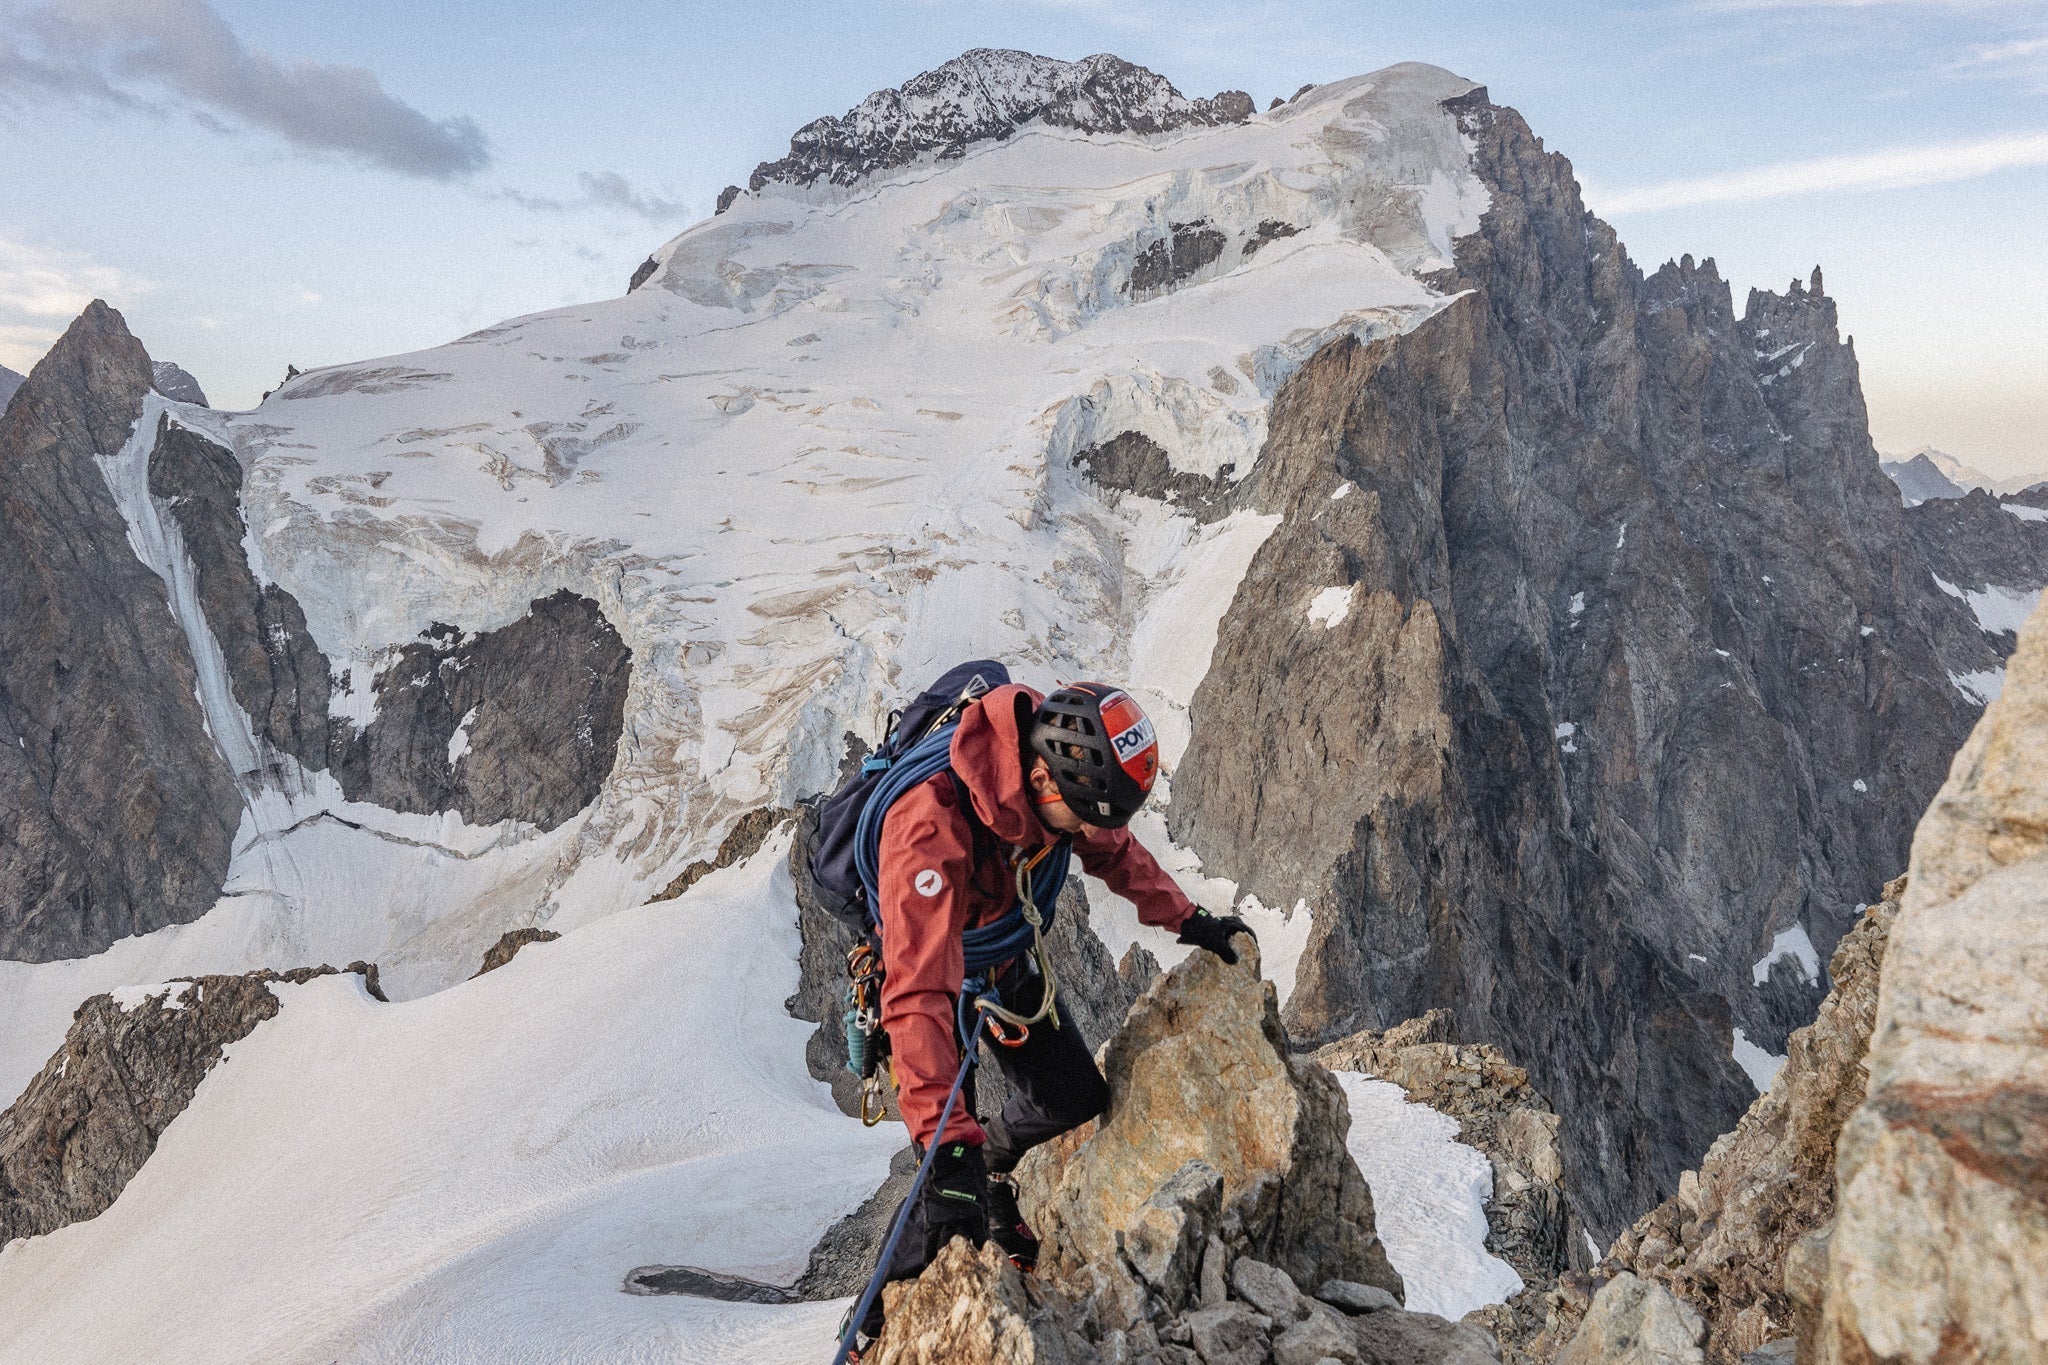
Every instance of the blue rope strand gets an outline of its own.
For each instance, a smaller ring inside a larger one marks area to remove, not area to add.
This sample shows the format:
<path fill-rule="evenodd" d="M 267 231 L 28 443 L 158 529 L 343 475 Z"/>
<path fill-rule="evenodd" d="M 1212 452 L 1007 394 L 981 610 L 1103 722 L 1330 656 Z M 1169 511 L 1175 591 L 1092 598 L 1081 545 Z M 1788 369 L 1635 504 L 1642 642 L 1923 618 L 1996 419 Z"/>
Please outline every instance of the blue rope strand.
<path fill-rule="evenodd" d="M 884 1282 L 916 1199 L 928 1178 L 965 1079 L 976 1062 L 976 1049 L 988 1016 L 977 1011 L 978 1018 L 963 1060 L 922 1161 L 881 1252 L 876 1269 L 852 1314 L 831 1365 L 846 1365 L 861 1326 Z"/>

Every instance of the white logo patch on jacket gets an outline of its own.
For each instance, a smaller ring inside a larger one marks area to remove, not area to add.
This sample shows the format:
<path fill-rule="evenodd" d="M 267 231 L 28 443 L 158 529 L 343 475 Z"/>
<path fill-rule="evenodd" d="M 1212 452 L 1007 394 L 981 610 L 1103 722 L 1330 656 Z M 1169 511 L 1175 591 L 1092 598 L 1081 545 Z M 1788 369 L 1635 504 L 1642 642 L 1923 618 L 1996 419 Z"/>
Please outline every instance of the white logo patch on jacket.
<path fill-rule="evenodd" d="M 945 883 L 941 874 L 935 869 L 928 868 L 917 873 L 913 881 L 914 889 L 921 895 L 927 897 L 935 897 L 944 889 Z"/>

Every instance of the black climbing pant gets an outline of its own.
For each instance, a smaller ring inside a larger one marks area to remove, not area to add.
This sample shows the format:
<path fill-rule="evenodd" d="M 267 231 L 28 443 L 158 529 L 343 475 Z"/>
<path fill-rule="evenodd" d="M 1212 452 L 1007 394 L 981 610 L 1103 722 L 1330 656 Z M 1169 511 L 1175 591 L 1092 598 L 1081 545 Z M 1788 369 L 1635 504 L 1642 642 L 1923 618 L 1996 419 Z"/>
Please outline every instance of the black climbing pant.
<path fill-rule="evenodd" d="M 1032 1027 L 1027 1041 L 1013 1048 L 984 1042 L 982 1059 L 993 1058 L 1013 1089 L 999 1117 L 983 1120 L 989 1138 L 981 1150 L 988 1173 L 1008 1174 L 1029 1149 L 1077 1127 L 1102 1113 L 1108 1102 L 1108 1087 L 1093 1059 L 1089 1046 L 1072 1020 L 1063 1018 L 1062 1027 L 1054 1028 L 1048 1020 Z M 963 1225 L 954 1202 L 942 1200 L 929 1183 L 911 1212 L 887 1275 L 889 1282 L 916 1277 L 954 1236 L 968 1236 L 978 1247 L 986 1238 L 986 1223 L 973 1229 Z M 1043 979 L 1014 965 L 996 978 L 1006 1008 L 1027 1016 L 1036 1013 L 1042 1001 Z M 880 1333 L 883 1317 L 879 1294 L 862 1327 L 870 1337 Z M 970 1074 L 962 1097 L 972 1113 L 974 1078 Z"/>

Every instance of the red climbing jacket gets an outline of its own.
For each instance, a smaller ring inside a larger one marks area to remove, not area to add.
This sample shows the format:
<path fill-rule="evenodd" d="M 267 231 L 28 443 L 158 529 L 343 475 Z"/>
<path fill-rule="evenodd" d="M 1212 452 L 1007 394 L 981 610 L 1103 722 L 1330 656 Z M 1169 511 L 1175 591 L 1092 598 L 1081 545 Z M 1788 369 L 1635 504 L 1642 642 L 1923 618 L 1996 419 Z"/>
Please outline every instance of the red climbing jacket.
<path fill-rule="evenodd" d="M 1015 897 L 1007 849 L 1036 850 L 1059 837 L 1038 818 L 1026 777 L 1024 736 L 1042 696 L 1028 687 L 1012 684 L 996 688 L 963 714 L 950 747 L 951 772 L 942 771 L 900 797 L 883 821 L 879 863 L 880 919 L 885 969 L 881 1021 L 890 1038 L 901 1113 L 915 1140 L 928 1145 L 960 1061 L 954 1009 L 964 976 L 961 936 L 966 929 L 994 920 L 1007 910 Z M 1128 829 L 1087 829 L 1072 845 L 1084 868 L 1137 905 L 1141 922 L 1175 932 L 1195 907 Z M 979 1145 L 985 1138 L 981 1126 L 962 1108 L 951 1118 L 945 1138 Z M 960 784 L 972 799 L 973 818 L 960 808 Z"/>

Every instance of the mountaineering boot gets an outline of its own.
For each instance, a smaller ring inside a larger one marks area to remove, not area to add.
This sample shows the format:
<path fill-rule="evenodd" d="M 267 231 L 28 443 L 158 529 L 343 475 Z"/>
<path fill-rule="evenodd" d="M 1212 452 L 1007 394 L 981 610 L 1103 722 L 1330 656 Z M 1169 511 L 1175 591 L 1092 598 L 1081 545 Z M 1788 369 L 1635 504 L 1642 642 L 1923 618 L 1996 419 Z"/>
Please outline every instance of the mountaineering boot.
<path fill-rule="evenodd" d="M 986 1210 L 989 1235 L 1019 1270 L 1029 1273 L 1035 1270 L 1038 1254 L 1038 1240 L 1021 1216 L 1013 1182 L 1004 1175 L 992 1175 L 988 1181 Z"/>
<path fill-rule="evenodd" d="M 851 1348 L 846 1356 L 846 1365 L 858 1365 L 862 1357 L 874 1344 L 875 1336 L 864 1330 L 855 1333 Z M 842 1316 L 835 1337 L 835 1342 L 843 1341 L 854 1312 L 859 1305 L 858 1296 Z"/>

